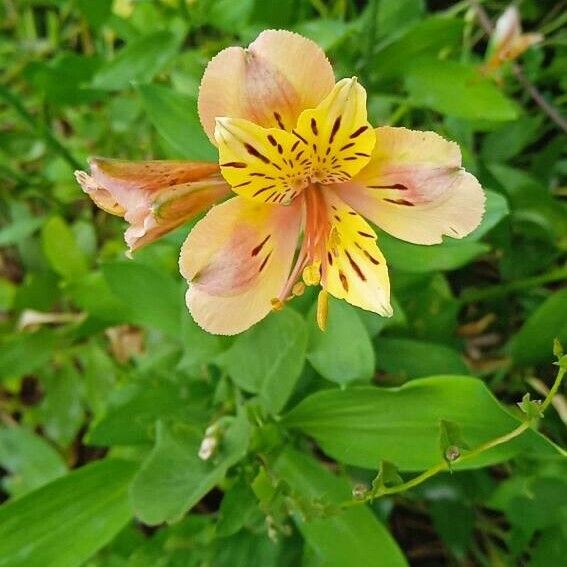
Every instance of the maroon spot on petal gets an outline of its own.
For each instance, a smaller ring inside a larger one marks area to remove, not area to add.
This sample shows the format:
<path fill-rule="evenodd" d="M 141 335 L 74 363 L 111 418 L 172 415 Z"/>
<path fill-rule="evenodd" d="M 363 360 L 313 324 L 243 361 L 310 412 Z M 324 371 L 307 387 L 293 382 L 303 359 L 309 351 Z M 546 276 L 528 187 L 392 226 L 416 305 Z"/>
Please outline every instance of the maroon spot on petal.
<path fill-rule="evenodd" d="M 292 130 L 292 133 L 303 142 L 303 143 L 308 144 L 307 140 L 302 136 L 295 130 Z"/>
<path fill-rule="evenodd" d="M 267 137 L 268 140 L 272 146 L 276 146 L 277 145 L 277 141 L 276 140 L 273 136 L 274 135 L 269 134 Z"/>
<path fill-rule="evenodd" d="M 244 143 L 244 146 L 247 152 L 254 157 L 258 158 L 259 159 L 264 163 L 270 163 L 270 160 L 256 149 L 255 147 L 248 143 Z"/>
<path fill-rule="evenodd" d="M 373 189 L 390 189 L 403 190 L 408 190 L 408 187 L 402 184 L 393 184 L 391 185 L 369 185 L 366 187 Z"/>
<path fill-rule="evenodd" d="M 351 142 L 346 144 L 340 148 L 340 151 L 343 151 L 352 147 L 356 145 L 354 142 Z"/>
<path fill-rule="evenodd" d="M 349 287 L 348 280 L 346 276 L 342 271 L 343 270 L 339 270 L 339 278 L 343 287 L 344 291 L 348 293 Z"/>
<path fill-rule="evenodd" d="M 381 263 L 369 253 L 365 250 L 363 250 L 364 253 L 367 258 L 375 265 L 379 265 Z"/>
<path fill-rule="evenodd" d="M 233 188 L 240 188 L 248 185 L 252 183 L 251 182 L 250 180 L 243 182 L 239 184 L 233 186 Z"/>
<path fill-rule="evenodd" d="M 355 152 L 355 155 L 363 157 L 371 157 L 370 154 L 362 152 Z"/>
<path fill-rule="evenodd" d="M 340 127 L 341 121 L 341 116 L 339 115 L 335 120 L 332 127 L 329 138 L 329 144 L 332 144 L 337 133 Z"/>
<path fill-rule="evenodd" d="M 311 129 L 314 135 L 318 135 L 318 130 L 317 123 L 315 119 L 316 118 L 311 118 L 310 123 Z"/>
<path fill-rule="evenodd" d="M 351 266 L 355 272 L 362 281 L 366 281 L 366 278 L 364 274 L 356 262 L 352 257 L 348 251 L 349 250 L 345 250 L 345 253 L 348 259 Z"/>
<path fill-rule="evenodd" d="M 359 128 L 348 137 L 351 139 L 355 139 L 368 129 L 368 125 L 364 125 Z"/>
<path fill-rule="evenodd" d="M 262 262 L 259 268 L 259 272 L 263 272 L 262 271 L 266 265 L 270 257 L 271 257 L 272 251 L 270 251 L 266 256 Z"/>
<path fill-rule="evenodd" d="M 246 168 L 247 166 L 247 164 L 243 162 L 228 162 L 226 163 L 220 164 L 221 167 L 225 167 L 242 168 Z"/>
<path fill-rule="evenodd" d="M 383 200 L 394 204 L 396 204 L 406 206 L 414 206 L 414 203 L 404 199 L 394 199 L 386 198 Z"/>
<path fill-rule="evenodd" d="M 333 266 L 333 257 L 331 253 L 329 252 L 327 252 L 327 257 L 329 265 Z"/>
<path fill-rule="evenodd" d="M 367 238 L 371 238 L 374 239 L 374 235 L 363 231 L 357 231 L 359 235 Z"/>
<path fill-rule="evenodd" d="M 283 130 L 285 130 L 285 127 L 280 114 L 278 112 L 274 112 L 273 114 L 276 121 L 279 127 Z"/>
<path fill-rule="evenodd" d="M 295 150 L 299 144 L 300 143 L 299 140 L 296 140 L 292 146 L 291 148 L 291 152 L 295 151 Z"/>
<path fill-rule="evenodd" d="M 256 191 L 253 195 L 255 197 L 266 191 L 275 187 L 275 183 L 271 185 L 267 186 L 260 189 Z"/>
<path fill-rule="evenodd" d="M 262 249 L 263 247 L 266 243 L 271 237 L 270 233 L 262 240 L 262 242 L 255 247 L 251 252 L 251 256 L 253 257 L 257 256 Z"/>

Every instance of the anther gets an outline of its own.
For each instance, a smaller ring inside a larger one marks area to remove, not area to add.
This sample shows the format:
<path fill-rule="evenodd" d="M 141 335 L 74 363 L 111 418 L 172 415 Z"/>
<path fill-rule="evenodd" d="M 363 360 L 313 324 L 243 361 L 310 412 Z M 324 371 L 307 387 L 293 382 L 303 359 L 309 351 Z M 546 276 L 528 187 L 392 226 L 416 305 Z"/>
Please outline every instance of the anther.
<path fill-rule="evenodd" d="M 319 293 L 318 297 L 317 306 L 317 313 L 316 315 L 317 319 L 317 323 L 321 331 L 325 331 L 327 327 L 328 313 L 328 292 L 322 289 Z"/>
<path fill-rule="evenodd" d="M 275 311 L 281 311 L 284 307 L 285 306 L 284 302 L 277 298 L 272 298 L 271 301 L 272 310 Z"/>

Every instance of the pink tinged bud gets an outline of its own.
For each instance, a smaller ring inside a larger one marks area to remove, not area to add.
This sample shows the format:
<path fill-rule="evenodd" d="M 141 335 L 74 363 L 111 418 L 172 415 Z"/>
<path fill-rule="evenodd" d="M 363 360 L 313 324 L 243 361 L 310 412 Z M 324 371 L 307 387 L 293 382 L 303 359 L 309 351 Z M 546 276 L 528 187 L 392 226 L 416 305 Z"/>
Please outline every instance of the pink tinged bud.
<path fill-rule="evenodd" d="M 125 234 L 125 240 L 131 252 L 159 238 L 207 209 L 216 202 L 228 195 L 230 189 L 219 173 L 219 165 L 200 162 L 170 161 L 158 161 L 136 162 L 99 158 L 89 159 L 90 175 L 82 171 L 75 172 L 75 178 L 97 206 L 109 213 L 123 217 L 130 225 Z"/>
<path fill-rule="evenodd" d="M 198 452 L 198 456 L 201 460 L 206 461 L 210 459 L 215 453 L 217 449 L 218 445 L 218 440 L 216 436 L 206 436 L 202 441 Z"/>
<path fill-rule="evenodd" d="M 486 65 L 489 69 L 497 69 L 503 62 L 515 60 L 527 50 L 532 45 L 539 43 L 543 40 L 543 35 L 536 33 L 523 34 L 522 31 L 520 15 L 516 6 L 509 6 L 499 18 L 496 23 L 495 29 L 490 42 L 488 60 Z"/>

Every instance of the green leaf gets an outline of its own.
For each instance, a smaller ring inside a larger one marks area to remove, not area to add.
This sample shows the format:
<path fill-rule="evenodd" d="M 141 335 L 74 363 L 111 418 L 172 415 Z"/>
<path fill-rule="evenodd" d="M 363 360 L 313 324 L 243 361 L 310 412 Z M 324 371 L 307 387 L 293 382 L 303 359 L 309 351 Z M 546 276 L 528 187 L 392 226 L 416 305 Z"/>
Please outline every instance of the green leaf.
<path fill-rule="evenodd" d="M 327 328 L 324 332 L 319 329 L 316 322 L 316 304 L 308 315 L 309 333 L 309 342 L 307 358 L 312 365 L 324 378 L 343 385 L 359 380 L 370 380 L 374 370 L 374 353 L 368 332 L 361 320 L 355 308 L 343 301 L 329 297 L 329 307 Z"/>
<path fill-rule="evenodd" d="M 374 469 L 380 460 L 387 460 L 395 464 L 401 471 L 422 471 L 440 462 L 439 447 L 439 420 L 458 422 L 471 448 L 513 430 L 520 422 L 509 414 L 495 399 L 484 383 L 476 379 L 462 376 L 438 376 L 412 381 L 399 388 L 358 387 L 345 390 L 329 390 L 317 392 L 306 398 L 284 418 L 283 424 L 313 437 L 327 454 L 345 464 Z M 454 464 L 456 468 L 472 468 L 505 461 L 521 453 L 552 455 L 557 451 L 550 442 L 535 431 L 529 429 L 521 436 L 508 443 L 493 448 L 472 460 Z"/>
<path fill-rule="evenodd" d="M 509 344 L 509 348 L 515 361 L 519 364 L 526 365 L 549 361 L 553 358 L 553 347 L 554 339 L 558 338 L 562 343 L 567 343 L 567 289 L 563 289 L 554 293 L 535 310 L 519 331 L 512 339 Z"/>
<path fill-rule="evenodd" d="M 67 468 L 60 454 L 46 441 L 23 427 L 16 426 L 0 429 L 0 465 L 12 475 L 4 478 L 2 482 L 4 489 L 13 496 L 20 496 L 54 480 L 66 473 Z"/>
<path fill-rule="evenodd" d="M 504 218 L 509 214 L 509 209 L 507 199 L 502 195 L 493 191 L 485 190 L 486 201 L 485 206 L 485 211 L 480 224 L 472 233 L 465 237 L 465 241 L 475 241 L 480 239 L 499 223 Z"/>
<path fill-rule="evenodd" d="M 196 100 L 176 92 L 168 88 L 154 85 L 146 85 L 138 88 L 142 103 L 150 121 L 159 133 L 181 157 L 198 160 L 216 161 L 218 157 L 214 148 L 210 143 L 203 131 L 198 117 Z"/>
<path fill-rule="evenodd" d="M 248 331 L 239 336 L 229 350 L 224 353 L 220 359 L 221 363 L 238 386 L 247 391 L 258 394 L 264 405 L 271 413 L 279 413 L 291 395 L 303 368 L 305 360 L 307 343 L 307 331 L 303 318 L 289 307 L 280 312 L 272 314 Z"/>
<path fill-rule="evenodd" d="M 219 537 L 226 537 L 237 533 L 250 519 L 258 508 L 257 500 L 248 482 L 245 478 L 241 477 L 237 481 L 224 495 L 219 511 L 219 520 L 217 525 L 216 532 Z"/>
<path fill-rule="evenodd" d="M 476 120 L 510 121 L 516 119 L 518 115 L 517 106 L 501 92 L 495 84 L 481 74 L 477 67 L 452 61 L 443 61 L 432 59 L 419 58 L 410 68 L 405 77 L 405 84 L 410 96 L 411 105 L 427 107 L 446 115 L 454 116 Z"/>
<path fill-rule="evenodd" d="M 104 460 L 86 466 L 14 501 L 0 507 L 0 567 L 78 567 L 113 538 L 131 518 L 127 497 L 127 487 L 135 468 L 132 463 L 112 460 Z"/>
<path fill-rule="evenodd" d="M 402 32 L 401 36 L 385 42 L 383 47 L 378 49 L 373 60 L 372 71 L 372 78 L 379 81 L 403 76 L 414 63 L 417 58 L 427 55 L 434 57 L 443 50 L 450 48 L 460 42 L 463 29 L 463 21 L 456 18 L 436 17 L 436 15 L 414 25 L 410 28 Z M 378 4 L 379 6 L 391 4 L 390 2 Z"/>
<path fill-rule="evenodd" d="M 27 217 L 15 220 L 7 226 L 0 229 L 0 246 L 7 246 L 19 243 L 26 238 L 30 236 L 43 224 L 44 218 Z"/>
<path fill-rule="evenodd" d="M 168 429 L 162 422 L 158 422 L 155 447 L 143 464 L 131 487 L 130 493 L 131 501 L 137 517 L 146 524 L 156 525 L 166 521 L 173 522 L 179 519 L 215 486 L 223 479 L 228 468 L 240 460 L 246 454 L 250 427 L 244 414 L 237 417 L 222 436 L 219 454 L 206 461 L 201 460 L 198 454 L 203 435 L 202 431 L 189 428 L 180 423 L 175 427 Z"/>
<path fill-rule="evenodd" d="M 377 493 L 380 489 L 399 485 L 403 483 L 403 480 L 399 474 L 396 466 L 388 461 L 381 460 L 379 466 L 379 471 L 372 483 L 372 492 Z"/>
<path fill-rule="evenodd" d="M 315 557 L 315 561 L 309 564 L 330 567 L 402 567 L 408 565 L 397 545 L 387 530 L 367 507 L 361 505 L 340 512 L 331 516 L 304 521 L 299 513 L 295 518 L 298 527 Z M 312 457 L 288 448 L 280 456 L 273 467 L 276 474 L 289 484 L 294 492 L 303 499 L 324 499 L 336 504 L 351 500 L 351 489 L 347 481 L 335 476 Z"/>
<path fill-rule="evenodd" d="M 18 377 L 32 372 L 44 365 L 51 357 L 54 350 L 58 342 L 58 336 L 48 329 L 43 329 L 32 333 L 20 333 L 10 337 L 5 337 L 0 342 L 0 380 L 10 377 Z"/>
<path fill-rule="evenodd" d="M 54 271 L 67 280 L 75 280 L 85 275 L 88 271 L 88 266 L 87 261 L 77 244 L 75 236 L 71 229 L 61 217 L 53 217 L 45 223 L 42 229 L 42 244 L 44 253 Z"/>
<path fill-rule="evenodd" d="M 188 316 L 182 298 L 179 284 L 170 276 L 162 271 L 132 261 L 103 264 L 102 271 L 111 291 L 128 306 L 128 322 L 153 327 L 178 338 L 181 332 L 181 316 Z"/>
<path fill-rule="evenodd" d="M 141 83 L 148 83 L 176 56 L 182 39 L 169 31 L 159 31 L 154 33 L 145 35 L 133 41 L 120 51 L 117 56 L 98 71 L 92 81 L 92 86 L 97 89 L 114 90 L 120 90 L 128 87 L 134 81 Z"/>
<path fill-rule="evenodd" d="M 423 246 L 402 241 L 395 238 L 381 231 L 379 238 L 379 244 L 390 266 L 396 269 L 408 272 L 419 273 L 434 271 L 444 271 L 457 269 L 469 263 L 481 254 L 485 253 L 490 249 L 487 245 L 472 241 L 460 241 L 455 239 L 447 238 L 443 243 L 429 246 Z"/>
<path fill-rule="evenodd" d="M 458 352 L 444 345 L 410 339 L 381 337 L 375 340 L 375 350 L 377 358 L 377 368 L 408 378 L 415 378 L 437 374 L 466 374 L 469 370 Z"/>

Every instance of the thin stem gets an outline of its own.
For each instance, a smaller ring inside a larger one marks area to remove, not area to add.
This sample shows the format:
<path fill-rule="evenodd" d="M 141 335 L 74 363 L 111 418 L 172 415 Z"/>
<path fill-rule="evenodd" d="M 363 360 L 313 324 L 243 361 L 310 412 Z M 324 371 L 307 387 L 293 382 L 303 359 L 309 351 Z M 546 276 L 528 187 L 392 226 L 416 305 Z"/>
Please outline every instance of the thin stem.
<path fill-rule="evenodd" d="M 466 453 L 451 463 L 446 461 L 442 461 L 413 478 L 401 484 L 392 486 L 382 486 L 376 491 L 370 492 L 362 498 L 348 501 L 343 503 L 341 507 L 346 508 L 366 503 L 374 500 L 383 496 L 404 492 L 421 484 L 430 478 L 441 472 L 448 471 L 453 464 L 466 462 L 475 458 L 487 451 L 495 447 L 506 443 L 521 435 L 532 426 L 532 419 L 526 417 L 524 421 L 511 431 L 479 445 Z M 559 365 L 559 369 L 553 385 L 545 399 L 541 405 L 540 410 L 542 414 L 547 408 L 560 387 L 564 376 L 567 371 L 567 367 Z"/>
<path fill-rule="evenodd" d="M 527 278 L 513 282 L 492 286 L 482 289 L 477 290 L 471 289 L 465 289 L 461 294 L 459 301 L 462 304 L 468 304 L 489 299 L 497 298 L 506 295 L 511 292 L 527 289 L 554 282 L 567 280 L 567 267 L 556 269 L 544 274 Z"/>

